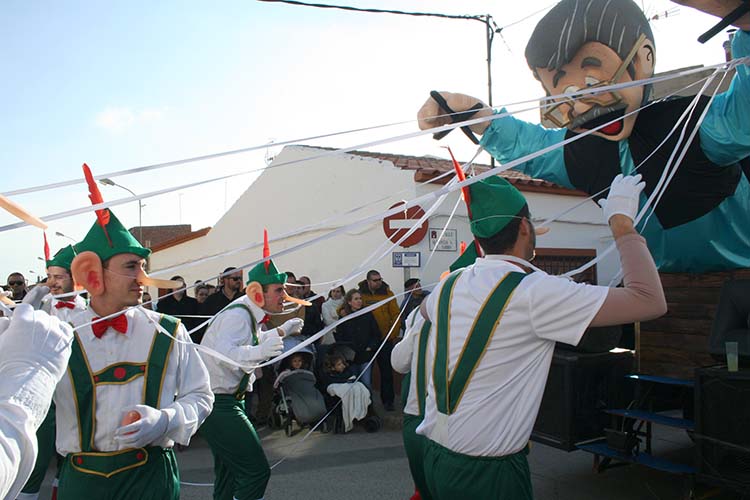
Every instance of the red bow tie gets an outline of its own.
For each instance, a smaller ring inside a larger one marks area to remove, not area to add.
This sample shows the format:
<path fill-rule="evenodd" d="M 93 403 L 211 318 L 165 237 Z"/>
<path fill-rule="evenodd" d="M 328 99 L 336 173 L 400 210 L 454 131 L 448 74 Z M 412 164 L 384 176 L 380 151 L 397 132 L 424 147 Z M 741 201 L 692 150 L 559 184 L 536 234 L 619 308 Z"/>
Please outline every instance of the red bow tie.
<path fill-rule="evenodd" d="M 270 316 L 266 314 L 259 322 L 261 324 L 266 324 L 269 320 L 270 322 Z"/>
<path fill-rule="evenodd" d="M 93 333 L 97 338 L 101 338 L 108 328 L 112 328 L 122 334 L 126 334 L 128 322 L 127 318 L 123 313 L 121 315 L 108 319 L 98 321 L 100 318 L 96 317 L 92 320 L 97 322 L 92 324 L 91 326 Z"/>
<path fill-rule="evenodd" d="M 70 309 L 74 309 L 75 307 L 75 302 L 59 301 L 55 303 L 55 308 L 58 309 L 66 308 Z"/>

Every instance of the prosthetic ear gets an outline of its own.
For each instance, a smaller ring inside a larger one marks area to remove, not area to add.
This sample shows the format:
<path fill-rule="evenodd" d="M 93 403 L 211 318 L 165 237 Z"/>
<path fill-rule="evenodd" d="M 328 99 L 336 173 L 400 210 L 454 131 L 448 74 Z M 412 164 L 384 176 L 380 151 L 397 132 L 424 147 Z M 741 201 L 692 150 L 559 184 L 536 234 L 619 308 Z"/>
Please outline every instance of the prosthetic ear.
<path fill-rule="evenodd" d="M 653 76 L 655 67 L 655 51 L 654 44 L 651 40 L 646 39 L 639 49 L 633 61 L 633 65 L 635 72 L 635 76 L 634 80 L 645 79 Z"/>
<path fill-rule="evenodd" d="M 253 281 L 247 285 L 245 292 L 249 299 L 255 304 L 259 307 L 263 307 L 265 303 L 263 294 L 262 287 L 258 282 Z"/>
<path fill-rule="evenodd" d="M 75 282 L 83 286 L 91 296 L 97 296 L 103 294 L 105 290 L 103 275 L 103 268 L 101 260 L 96 253 L 89 251 L 85 251 L 78 254 L 73 260 L 71 264 L 71 273 Z"/>

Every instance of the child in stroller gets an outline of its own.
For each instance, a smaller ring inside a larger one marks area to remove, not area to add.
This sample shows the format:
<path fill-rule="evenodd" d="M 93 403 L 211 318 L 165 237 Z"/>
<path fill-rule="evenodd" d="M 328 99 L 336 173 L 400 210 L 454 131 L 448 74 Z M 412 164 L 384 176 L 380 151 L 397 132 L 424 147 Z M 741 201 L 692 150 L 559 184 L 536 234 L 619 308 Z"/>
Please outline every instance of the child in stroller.
<path fill-rule="evenodd" d="M 271 428 L 279 428 L 284 427 L 287 436 L 291 436 L 295 420 L 300 427 L 317 423 L 326 413 L 325 401 L 316 386 L 316 377 L 311 370 L 314 360 L 313 351 L 304 349 L 280 361 L 277 369 L 279 373 L 274 383 L 274 397 L 270 422 Z"/>
<path fill-rule="evenodd" d="M 354 420 L 363 421 L 368 432 L 376 432 L 380 427 L 379 419 L 372 413 L 371 404 L 371 395 L 369 389 L 363 384 L 356 380 L 356 376 L 344 354 L 348 348 L 341 346 L 331 345 L 326 353 L 321 372 L 321 389 L 325 391 L 329 408 L 333 407 L 340 399 L 341 405 L 334 414 L 334 431 L 339 432 L 349 432 L 353 427 Z"/>

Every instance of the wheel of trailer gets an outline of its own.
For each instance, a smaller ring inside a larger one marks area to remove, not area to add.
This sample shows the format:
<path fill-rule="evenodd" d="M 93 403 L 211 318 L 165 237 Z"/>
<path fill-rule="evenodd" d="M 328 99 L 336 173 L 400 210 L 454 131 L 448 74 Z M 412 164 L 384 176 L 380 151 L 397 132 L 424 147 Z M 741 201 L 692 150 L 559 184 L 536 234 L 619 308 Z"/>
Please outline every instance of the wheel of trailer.
<path fill-rule="evenodd" d="M 285 432 L 288 438 L 292 436 L 293 425 L 293 421 L 291 417 L 292 416 L 287 416 L 285 426 Z"/>

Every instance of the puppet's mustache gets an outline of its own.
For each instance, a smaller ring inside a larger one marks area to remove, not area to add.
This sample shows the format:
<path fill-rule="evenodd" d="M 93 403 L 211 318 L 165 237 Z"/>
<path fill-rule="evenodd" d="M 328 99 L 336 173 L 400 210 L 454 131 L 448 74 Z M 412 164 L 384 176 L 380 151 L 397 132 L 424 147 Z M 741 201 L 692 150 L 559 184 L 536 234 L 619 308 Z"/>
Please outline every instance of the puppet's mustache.
<path fill-rule="evenodd" d="M 620 103 L 609 106 L 601 106 L 595 105 L 590 109 L 582 114 L 575 117 L 567 127 L 572 130 L 579 128 L 591 129 L 617 119 L 624 114 L 625 106 Z"/>

